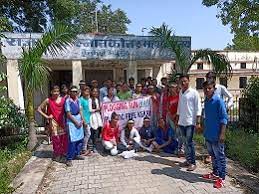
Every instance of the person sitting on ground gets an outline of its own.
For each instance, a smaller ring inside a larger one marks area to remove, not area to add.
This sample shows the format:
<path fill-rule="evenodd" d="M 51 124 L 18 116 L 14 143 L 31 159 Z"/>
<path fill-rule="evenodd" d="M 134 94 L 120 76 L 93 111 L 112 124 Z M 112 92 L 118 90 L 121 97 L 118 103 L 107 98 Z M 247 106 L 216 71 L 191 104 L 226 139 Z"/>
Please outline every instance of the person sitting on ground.
<path fill-rule="evenodd" d="M 108 89 L 108 95 L 103 98 L 103 103 L 108 102 L 116 102 L 120 100 L 115 94 L 114 91 L 115 91 L 113 87 L 112 87 Z"/>
<path fill-rule="evenodd" d="M 117 115 L 114 111 L 111 116 L 111 121 L 106 123 L 104 126 L 102 133 L 102 143 L 104 147 L 105 150 L 110 151 L 110 154 L 113 155 L 113 156 L 118 154 L 117 146 L 119 135 L 119 127 L 118 125 L 119 115 Z"/>
<path fill-rule="evenodd" d="M 141 142 L 143 146 L 150 146 L 152 141 L 156 140 L 155 139 L 155 136 L 151 126 L 150 123 L 150 119 L 149 117 L 145 117 L 143 120 L 143 125 L 139 132 L 139 133 L 141 137 Z"/>
<path fill-rule="evenodd" d="M 120 100 L 127 100 L 131 98 L 131 90 L 130 92 L 127 84 L 128 83 L 123 83 L 122 86 L 121 90 L 118 94 L 117 96 L 118 96 Z"/>
<path fill-rule="evenodd" d="M 123 129 L 122 130 L 120 136 L 120 142 L 121 142 L 118 147 L 118 149 L 122 151 L 131 150 L 138 150 L 140 147 L 141 138 L 138 131 L 134 126 L 134 120 L 130 119 L 129 119 L 125 128 Z"/>
<path fill-rule="evenodd" d="M 158 128 L 156 136 L 154 141 L 152 142 L 150 148 L 149 146 L 149 151 L 153 151 L 153 149 L 156 149 L 158 151 L 162 150 L 167 153 L 171 153 L 172 154 L 176 152 L 178 147 L 178 142 L 174 137 L 174 132 L 172 128 L 166 126 L 165 121 L 163 118 L 160 118 L 158 124 Z"/>
<path fill-rule="evenodd" d="M 140 83 L 136 84 L 136 87 L 135 92 L 134 92 L 132 97 L 135 98 L 139 98 L 143 96 L 142 91 L 142 85 L 143 84 Z"/>

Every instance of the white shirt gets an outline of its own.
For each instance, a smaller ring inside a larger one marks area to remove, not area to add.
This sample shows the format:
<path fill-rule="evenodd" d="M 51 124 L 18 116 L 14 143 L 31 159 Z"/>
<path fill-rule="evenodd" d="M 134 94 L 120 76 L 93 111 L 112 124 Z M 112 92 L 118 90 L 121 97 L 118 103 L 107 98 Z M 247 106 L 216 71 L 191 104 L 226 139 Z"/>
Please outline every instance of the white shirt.
<path fill-rule="evenodd" d="M 179 96 L 179 100 L 178 104 L 177 115 L 179 115 L 179 118 L 178 125 L 185 126 L 196 125 L 196 120 L 197 116 L 201 116 L 202 109 L 201 105 L 201 101 L 200 96 L 197 90 L 190 88 L 188 88 L 183 94 L 181 89 Z"/>
<path fill-rule="evenodd" d="M 140 135 L 138 131 L 135 127 L 133 127 L 130 132 L 130 134 L 129 139 L 133 140 L 137 143 L 139 143 L 141 139 Z M 125 133 L 125 129 L 122 129 L 120 137 L 120 140 L 123 145 L 127 147 L 128 145 L 126 141 Z"/>
<path fill-rule="evenodd" d="M 111 99 L 107 96 L 106 95 L 103 99 L 103 103 L 110 102 L 116 102 L 121 100 L 116 96 L 112 96 L 114 97 Z"/>
<path fill-rule="evenodd" d="M 218 95 L 224 100 L 224 97 L 227 97 L 228 99 L 227 104 L 227 108 L 231 108 L 233 105 L 233 97 L 231 93 L 229 92 L 225 86 L 220 84 L 216 84 L 215 86 L 216 90 L 213 92 Z"/>

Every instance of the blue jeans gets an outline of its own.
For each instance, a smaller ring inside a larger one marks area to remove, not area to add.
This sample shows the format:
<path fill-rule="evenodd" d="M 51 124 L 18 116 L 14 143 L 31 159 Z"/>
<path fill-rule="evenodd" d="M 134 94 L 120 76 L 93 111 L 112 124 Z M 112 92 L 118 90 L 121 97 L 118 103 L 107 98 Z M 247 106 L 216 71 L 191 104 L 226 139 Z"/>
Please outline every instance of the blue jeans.
<path fill-rule="evenodd" d="M 212 161 L 213 173 L 214 174 L 218 176 L 224 180 L 226 175 L 226 159 L 224 149 L 225 149 L 224 142 L 223 144 L 218 142 L 210 142 L 207 140 L 206 139 L 206 144 L 209 155 L 212 157 Z"/>
<path fill-rule="evenodd" d="M 181 131 L 182 139 L 183 137 L 183 142 L 185 146 L 185 156 L 187 161 L 191 164 L 196 164 L 195 153 L 195 149 L 193 141 L 193 137 L 194 131 L 195 126 L 193 125 L 189 125 L 191 126 L 179 126 Z"/>
<path fill-rule="evenodd" d="M 80 155 L 81 150 L 82 150 L 84 143 L 84 139 L 74 142 L 71 142 L 70 138 L 67 139 L 69 139 L 68 146 L 67 160 L 72 160 L 76 157 L 74 156 Z"/>
<path fill-rule="evenodd" d="M 183 147 L 183 141 L 181 133 L 180 128 L 175 126 L 174 122 L 168 117 L 167 118 L 167 124 L 174 130 L 176 139 L 178 140 L 178 151 L 181 151 Z"/>

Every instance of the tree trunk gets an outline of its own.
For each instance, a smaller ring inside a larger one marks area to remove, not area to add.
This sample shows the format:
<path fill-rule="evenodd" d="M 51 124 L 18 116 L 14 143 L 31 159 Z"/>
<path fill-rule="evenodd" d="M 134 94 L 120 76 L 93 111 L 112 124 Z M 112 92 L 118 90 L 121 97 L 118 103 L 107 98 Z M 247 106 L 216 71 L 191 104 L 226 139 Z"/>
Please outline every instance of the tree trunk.
<path fill-rule="evenodd" d="M 33 150 L 36 147 L 37 143 L 37 139 L 35 125 L 34 114 L 34 110 L 33 95 L 33 91 L 27 90 L 27 115 L 29 122 L 29 130 L 28 128 L 29 134 L 29 141 L 27 147 L 29 150 Z"/>

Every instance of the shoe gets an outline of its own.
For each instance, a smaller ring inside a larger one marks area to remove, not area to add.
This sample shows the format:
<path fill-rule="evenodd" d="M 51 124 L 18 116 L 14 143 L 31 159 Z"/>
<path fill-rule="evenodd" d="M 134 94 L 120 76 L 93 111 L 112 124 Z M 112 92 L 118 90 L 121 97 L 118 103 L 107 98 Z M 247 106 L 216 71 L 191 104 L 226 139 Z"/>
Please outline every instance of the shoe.
<path fill-rule="evenodd" d="M 194 171 L 196 169 L 196 165 L 192 164 L 190 164 L 187 169 L 187 171 Z"/>
<path fill-rule="evenodd" d="M 66 163 L 67 168 L 68 167 L 72 167 L 73 165 L 71 160 L 67 160 Z"/>
<path fill-rule="evenodd" d="M 190 163 L 188 161 L 184 161 L 184 162 L 180 164 L 180 167 L 189 167 Z"/>
<path fill-rule="evenodd" d="M 151 147 L 147 147 L 146 150 L 151 153 L 153 150 Z"/>
<path fill-rule="evenodd" d="M 85 158 L 83 156 L 79 155 L 78 155 L 74 158 L 77 160 L 85 160 Z"/>
<path fill-rule="evenodd" d="M 220 178 L 212 173 L 207 174 L 203 175 L 202 174 L 202 178 L 209 180 L 218 180 L 216 179 Z"/>
<path fill-rule="evenodd" d="M 218 189 L 223 187 L 224 185 L 224 180 L 220 178 L 218 178 L 214 183 L 213 187 Z"/>

